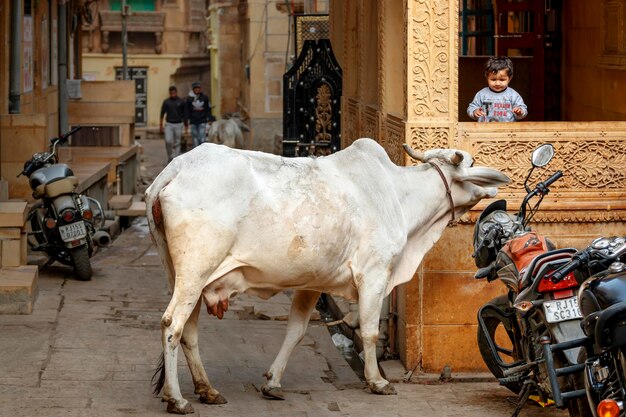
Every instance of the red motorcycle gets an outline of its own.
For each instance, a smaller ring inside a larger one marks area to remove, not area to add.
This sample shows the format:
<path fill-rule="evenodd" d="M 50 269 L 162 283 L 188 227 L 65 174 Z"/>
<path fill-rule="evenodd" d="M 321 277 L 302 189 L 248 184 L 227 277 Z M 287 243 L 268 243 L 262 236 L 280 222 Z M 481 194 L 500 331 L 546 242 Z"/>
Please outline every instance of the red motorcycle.
<path fill-rule="evenodd" d="M 584 337 L 580 326 L 581 314 L 575 294 L 583 279 L 571 273 L 556 283 L 550 279 L 550 274 L 570 261 L 576 250 L 572 248 L 556 249 L 550 240 L 532 230 L 529 225 L 543 199 L 549 192 L 549 186 L 562 176 L 562 172 L 558 171 L 532 189 L 527 185 L 535 168 L 546 166 L 554 155 L 554 147 L 546 143 L 535 150 L 531 156 L 532 166 L 524 182 L 526 194 L 516 215 L 506 212 L 506 200 L 499 200 L 489 205 L 480 215 L 474 230 L 474 258 L 478 268 L 474 278 L 492 280 L 500 279 L 506 286 L 507 294 L 495 298 L 481 307 L 478 313 L 478 346 L 484 362 L 500 383 L 519 395 L 518 406 L 514 414 L 518 413 L 529 398 L 545 403 L 553 402 L 553 395 L 544 355 L 543 343 L 547 341 L 563 343 Z M 563 366 L 576 366 L 580 346 L 556 351 L 550 360 Z M 585 403 L 576 399 L 584 396 L 584 392 L 578 392 L 559 405 L 569 410 L 571 416 L 584 416 L 588 409 Z M 563 386 L 563 391 L 570 391 L 574 383 L 574 376 L 560 377 L 559 384 Z M 535 197 L 536 201 L 531 207 L 531 202 Z"/>

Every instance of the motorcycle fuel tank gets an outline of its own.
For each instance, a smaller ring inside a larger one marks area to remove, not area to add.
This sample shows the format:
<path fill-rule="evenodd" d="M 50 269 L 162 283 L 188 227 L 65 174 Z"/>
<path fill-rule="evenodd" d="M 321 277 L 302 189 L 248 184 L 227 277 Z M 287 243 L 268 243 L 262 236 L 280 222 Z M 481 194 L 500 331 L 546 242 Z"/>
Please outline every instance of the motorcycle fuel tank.
<path fill-rule="evenodd" d="M 602 272 L 587 280 L 581 288 L 580 297 L 580 307 L 582 312 L 585 317 L 594 312 L 605 309 L 612 305 L 626 300 L 626 271 L 611 272 L 611 267 L 609 270 Z"/>
<path fill-rule="evenodd" d="M 47 166 L 36 171 L 31 175 L 29 181 L 31 189 L 35 190 L 39 185 L 43 184 L 47 184 L 55 181 L 61 179 L 74 175 L 72 170 L 65 164 L 55 164 L 53 165 Z"/>

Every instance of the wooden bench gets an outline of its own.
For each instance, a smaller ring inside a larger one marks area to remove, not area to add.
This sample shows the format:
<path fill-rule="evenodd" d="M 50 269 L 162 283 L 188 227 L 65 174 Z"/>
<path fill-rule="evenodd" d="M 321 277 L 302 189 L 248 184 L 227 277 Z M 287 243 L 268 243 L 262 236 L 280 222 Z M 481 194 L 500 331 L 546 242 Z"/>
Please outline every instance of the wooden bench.
<path fill-rule="evenodd" d="M 77 163 L 100 162 L 98 163 L 106 162 L 110 163 L 107 180 L 109 185 L 117 183 L 117 177 L 118 169 L 120 172 L 120 184 L 118 184 L 120 194 L 134 194 L 136 190 L 136 184 L 139 173 L 139 151 L 140 147 L 136 144 L 128 147 L 118 146 L 111 146 L 107 147 L 97 146 L 80 146 L 62 147 L 59 151 L 59 157 L 61 161 L 68 163 L 73 168 Z"/>

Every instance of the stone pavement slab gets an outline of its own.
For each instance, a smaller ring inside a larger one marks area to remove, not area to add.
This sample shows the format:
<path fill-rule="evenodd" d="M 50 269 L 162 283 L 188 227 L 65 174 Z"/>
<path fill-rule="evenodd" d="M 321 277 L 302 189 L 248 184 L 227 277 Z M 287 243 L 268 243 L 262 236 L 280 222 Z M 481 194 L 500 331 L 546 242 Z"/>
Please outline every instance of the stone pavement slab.
<path fill-rule="evenodd" d="M 0 417 L 73 417 L 164 416 L 166 406 L 151 391 L 150 381 L 161 350 L 160 318 L 169 301 L 166 277 L 147 232 L 145 218 L 139 218 L 108 247 L 99 251 L 93 259 L 94 279 L 87 282 L 76 281 L 68 267 L 53 266 L 40 271 L 40 293 L 32 315 L 0 315 Z M 200 321 L 200 352 L 211 382 L 229 401 L 227 405 L 213 406 L 201 404 L 193 393 L 193 385 L 182 352 L 179 356 L 179 378 L 183 394 L 196 409 L 195 416 L 245 417 L 250 416 L 294 417 L 457 416 L 461 417 L 509 416 L 515 407 L 508 401 L 511 393 L 494 382 L 431 384 L 396 383 L 398 396 L 381 397 L 370 394 L 333 344 L 325 325 L 319 321 L 312 321 L 303 340 L 293 353 L 283 380 L 286 401 L 265 400 L 259 393 L 265 372 L 277 354 L 285 333 L 291 295 L 287 292 L 265 301 L 243 295 L 236 297 L 222 321 L 202 313 Z M 521 417 L 566 416 L 558 410 L 527 407 Z"/>

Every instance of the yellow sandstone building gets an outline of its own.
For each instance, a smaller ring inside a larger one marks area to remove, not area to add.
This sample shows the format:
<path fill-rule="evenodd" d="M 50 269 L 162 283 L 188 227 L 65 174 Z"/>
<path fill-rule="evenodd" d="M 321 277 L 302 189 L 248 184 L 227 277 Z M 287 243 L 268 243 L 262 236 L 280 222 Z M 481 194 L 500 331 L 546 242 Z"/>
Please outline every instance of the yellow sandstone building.
<path fill-rule="evenodd" d="M 620 91 L 626 80 L 625 0 L 582 1 L 506 0 L 350 0 L 281 2 L 232 0 L 210 3 L 209 44 L 211 51 L 212 91 L 215 103 L 238 106 L 250 116 L 252 147 L 276 152 L 271 142 L 273 134 L 281 134 L 276 88 L 277 67 L 289 68 L 297 56 L 291 44 L 298 31 L 280 26 L 292 14 L 328 14 L 331 47 L 343 74 L 343 94 L 341 98 L 341 148 L 360 137 L 372 137 L 382 144 L 393 161 L 400 165 L 410 163 L 401 147 L 404 142 L 419 150 L 450 147 L 470 151 L 478 164 L 500 168 L 513 179 L 498 197 L 507 199 L 510 211 L 518 207 L 524 194 L 522 184 L 530 164 L 530 151 L 543 142 L 553 143 L 557 151 L 548 173 L 561 169 L 564 173 L 544 202 L 532 226 L 561 245 L 582 248 L 598 235 L 626 235 L 625 219 L 626 103 Z M 476 218 L 489 202 L 485 201 L 446 233 L 427 256 L 411 282 L 397 289 L 392 297 L 389 319 L 391 350 L 399 353 L 406 368 L 439 373 L 447 363 L 455 372 L 485 370 L 476 345 L 477 311 L 482 304 L 505 291 L 504 285 L 474 280 L 472 234 Z M 530 111 L 525 121 L 504 124 L 472 122 L 465 110 L 476 92 L 486 86 L 483 67 L 489 55 L 509 55 L 516 67 L 511 86 L 522 95 Z M 237 44 L 243 45 L 240 58 L 232 56 Z"/>
<path fill-rule="evenodd" d="M 476 164 L 499 168 L 512 178 L 512 183 L 497 196 L 508 200 L 510 211 L 519 207 L 531 151 L 540 143 L 553 143 L 557 152 L 546 173 L 562 170 L 565 175 L 552 188 L 532 226 L 562 246 L 584 247 L 599 235 L 625 235 L 626 201 L 626 102 L 621 91 L 626 80 L 625 5 L 623 0 L 548 2 L 533 0 L 524 1 L 416 0 L 393 1 L 371 0 L 334 0 L 330 2 L 331 38 L 334 52 L 343 70 L 342 137 L 344 147 L 360 136 L 376 138 L 397 164 L 409 163 L 401 147 L 405 142 L 420 150 L 437 147 L 465 149 L 475 156 Z M 505 291 L 503 284 L 474 281 L 475 267 L 471 256 L 473 224 L 487 200 L 465 217 L 458 226 L 448 229 L 434 249 L 427 255 L 413 280 L 397 290 L 398 351 L 406 368 L 438 373 L 447 364 L 455 371 L 475 371 L 485 369 L 476 346 L 476 313 L 482 304 Z M 468 121 L 465 111 L 475 92 L 486 86 L 482 66 L 492 54 L 511 55 L 517 69 L 511 86 L 522 93 L 531 113 L 526 121 L 511 123 L 479 123 Z"/>
<path fill-rule="evenodd" d="M 472 152 L 477 164 L 502 169 L 513 181 L 499 193 L 515 210 L 523 196 L 522 186 L 532 149 L 544 142 L 553 143 L 557 154 L 546 172 L 562 170 L 565 176 L 555 184 L 532 225 L 561 246 L 582 247 L 599 235 L 626 235 L 626 103 L 623 92 L 626 81 L 626 0 L 519 0 L 352 0 L 312 1 L 236 0 L 217 2 L 170 0 L 141 1 L 129 17 L 130 54 L 127 63 L 146 84 L 134 80 L 106 87 L 101 82 L 116 83 L 123 62 L 120 39 L 121 23 L 111 14 L 122 2 L 109 0 L 95 2 L 51 0 L 29 2 L 33 9 L 19 15 L 19 25 L 33 24 L 33 31 L 22 28 L 18 52 L 11 49 L 11 6 L 24 3 L 12 0 L 0 4 L 3 40 L 0 44 L 0 174 L 9 181 L 11 197 L 26 195 L 13 179 L 28 155 L 44 149 L 47 138 L 59 132 L 58 51 L 59 5 L 66 5 L 71 16 L 92 15 L 77 26 L 67 21 L 68 78 L 82 79 L 83 106 L 70 100 L 70 122 L 120 125 L 119 144 L 128 147 L 135 123 L 156 127 L 160 105 L 170 84 L 178 84 L 180 95 L 185 95 L 192 80 L 201 79 L 216 105 L 216 117 L 223 112 L 242 110 L 250 117 L 252 147 L 275 152 L 269 141 L 281 133 L 282 77 L 295 57 L 289 31 L 289 16 L 295 12 L 328 14 L 328 37 L 343 74 L 343 95 L 341 99 L 341 147 L 363 136 L 378 140 L 396 164 L 410 164 L 401 147 L 406 143 L 419 150 L 452 147 Z M 476 345 L 476 312 L 486 301 L 504 292 L 503 284 L 475 281 L 471 246 L 474 222 L 487 200 L 446 232 L 424 261 L 411 282 L 395 290 L 390 309 L 393 345 L 407 368 L 439 373 L 446 363 L 455 371 L 484 371 Z M 475 123 L 464 113 L 474 93 L 486 85 L 482 67 L 488 55 L 510 55 L 516 70 L 511 86 L 521 93 L 530 110 L 527 120 L 513 123 Z M 12 54 L 22 56 L 23 66 L 11 68 Z M 106 108 L 108 113 L 96 114 L 88 108 Z M 20 100 L 20 112 L 12 111 L 17 96 Z"/>

